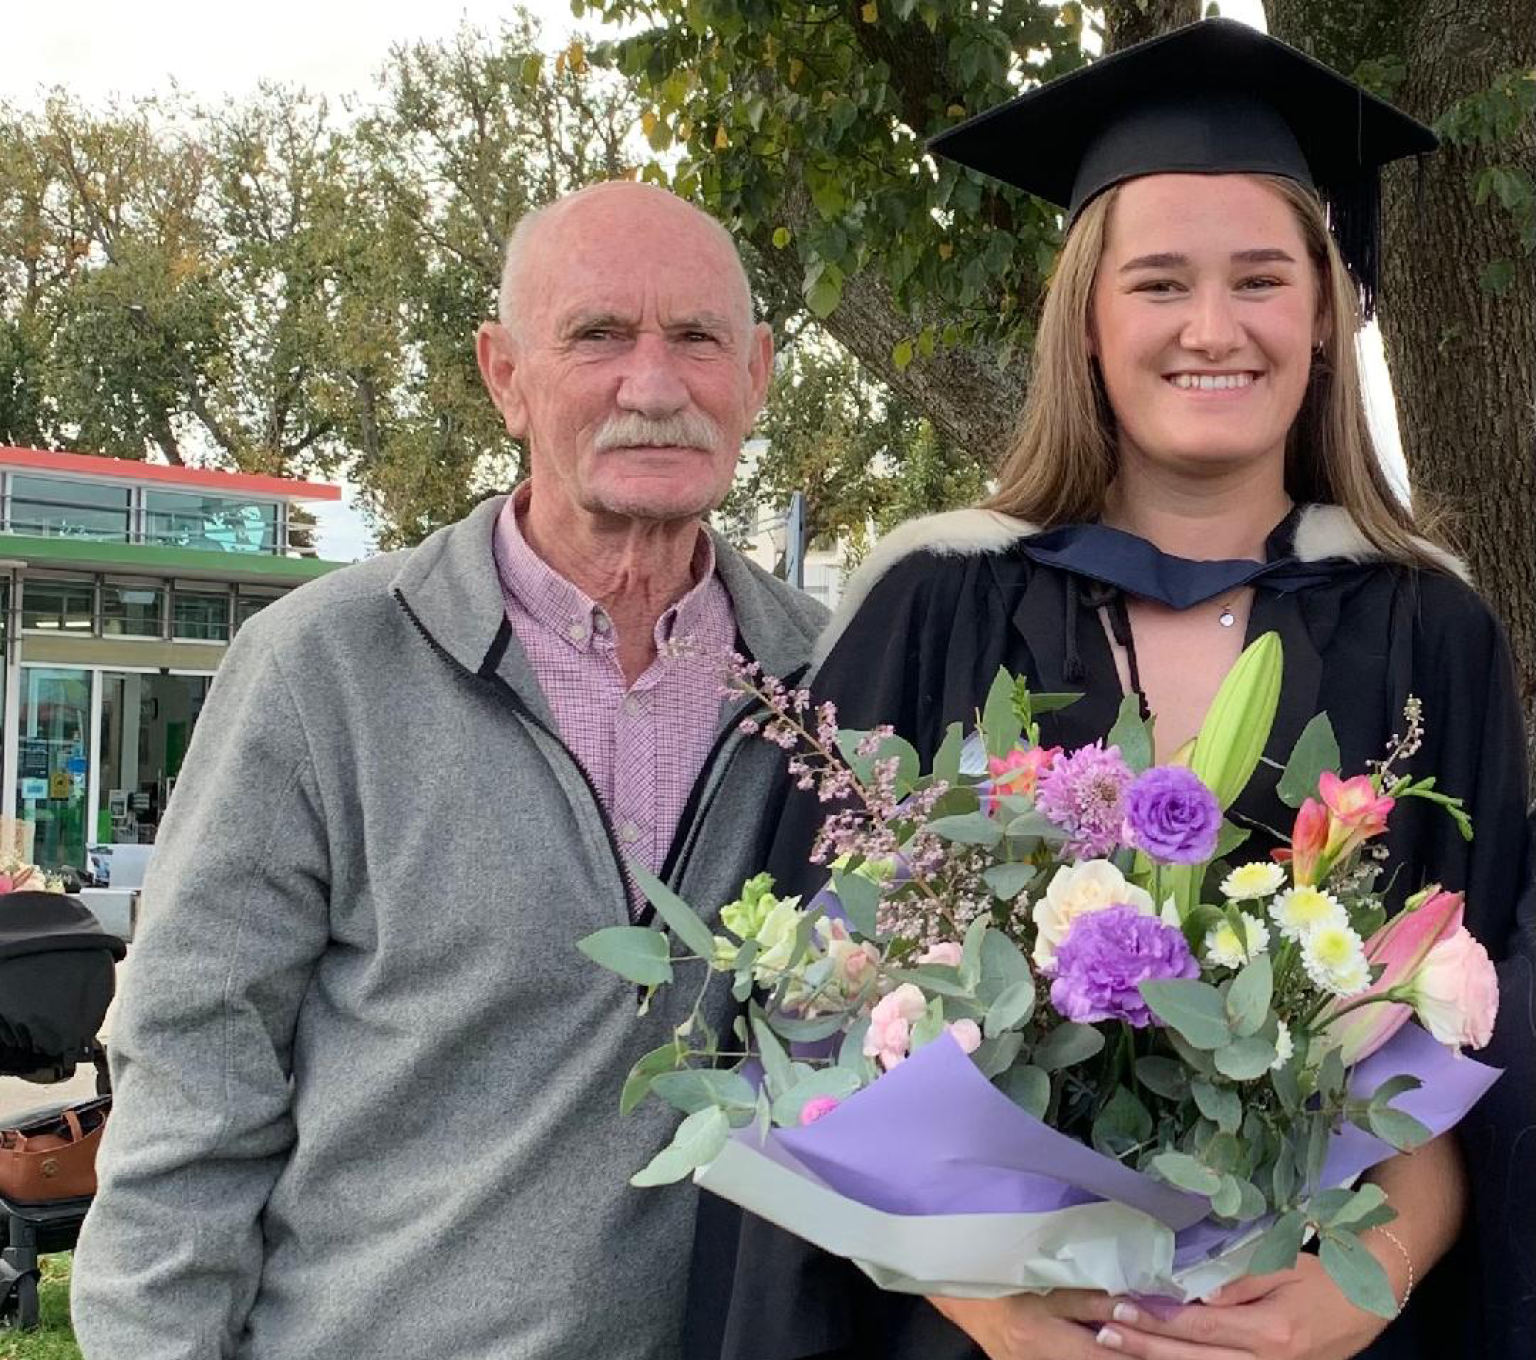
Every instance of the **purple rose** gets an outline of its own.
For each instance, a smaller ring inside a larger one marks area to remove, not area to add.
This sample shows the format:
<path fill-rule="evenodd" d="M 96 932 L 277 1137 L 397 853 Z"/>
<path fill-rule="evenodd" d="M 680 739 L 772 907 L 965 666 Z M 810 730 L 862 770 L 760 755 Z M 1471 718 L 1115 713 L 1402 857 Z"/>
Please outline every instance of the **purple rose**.
<path fill-rule="evenodd" d="M 1126 795 L 1125 840 L 1155 859 L 1168 863 L 1197 864 L 1213 857 L 1222 820 L 1221 809 L 1212 791 L 1190 770 L 1176 766 L 1157 766 L 1146 771 L 1132 783 Z"/>
<path fill-rule="evenodd" d="M 1070 1020 L 1089 1023 L 1104 1020 L 1125 1020 L 1138 1029 L 1153 1023 L 1153 1015 L 1139 992 L 1139 983 L 1151 979 L 1187 979 L 1199 977 L 1199 969 L 1181 930 L 1128 905 L 1115 905 L 1079 916 L 1056 952 L 1056 973 L 1051 985 L 1051 1001 L 1056 1010 Z"/>

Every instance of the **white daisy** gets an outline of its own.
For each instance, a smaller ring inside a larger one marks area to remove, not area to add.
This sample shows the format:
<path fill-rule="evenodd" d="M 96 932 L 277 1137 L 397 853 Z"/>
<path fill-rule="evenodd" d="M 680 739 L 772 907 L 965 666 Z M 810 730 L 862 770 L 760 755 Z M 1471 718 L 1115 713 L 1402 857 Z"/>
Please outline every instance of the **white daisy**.
<path fill-rule="evenodd" d="M 1222 893 L 1231 900 L 1246 900 L 1267 897 L 1279 891 L 1285 881 L 1285 871 L 1280 865 L 1269 862 L 1251 862 L 1233 869 L 1222 882 L 1220 886 Z"/>
<path fill-rule="evenodd" d="M 1348 928 L 1347 913 L 1335 897 L 1320 888 L 1302 885 L 1280 893 L 1270 907 L 1270 915 L 1278 926 L 1283 937 L 1293 941 L 1304 941 L 1312 932 L 1325 926 Z"/>
<path fill-rule="evenodd" d="M 1271 1070 L 1277 1070 L 1285 1065 L 1291 1058 L 1294 1052 L 1294 1043 L 1288 1027 L 1284 1020 L 1278 1020 L 1278 1033 L 1275 1041 L 1277 1054 L 1276 1060 L 1271 1064 Z"/>
<path fill-rule="evenodd" d="M 1348 997 L 1363 991 L 1371 984 L 1371 971 L 1362 940 L 1348 925 L 1326 924 L 1313 929 L 1305 938 L 1302 945 L 1302 961 L 1309 976 L 1317 986 L 1338 996 Z"/>
<path fill-rule="evenodd" d="M 1208 963 L 1233 969 L 1241 967 L 1267 948 L 1269 943 L 1269 931 L 1262 921 L 1245 914 L 1243 918 L 1244 935 L 1241 939 L 1230 921 L 1224 920 L 1210 930 L 1205 937 L 1203 952 Z"/>

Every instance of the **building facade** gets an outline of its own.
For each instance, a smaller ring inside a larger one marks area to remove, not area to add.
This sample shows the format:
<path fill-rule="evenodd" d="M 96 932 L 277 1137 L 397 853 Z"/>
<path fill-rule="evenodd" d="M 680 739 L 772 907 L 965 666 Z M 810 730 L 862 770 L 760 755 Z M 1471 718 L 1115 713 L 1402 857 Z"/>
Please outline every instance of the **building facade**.
<path fill-rule="evenodd" d="M 47 868 L 86 867 L 89 846 L 151 843 L 214 674 L 234 634 L 252 615 L 289 590 L 342 564 L 320 560 L 304 545 L 304 528 L 291 522 L 295 505 L 340 499 L 340 488 L 327 484 L 0 446 L 0 639 L 5 663 L 0 676 L 0 817 L 22 823 L 32 859 Z"/>

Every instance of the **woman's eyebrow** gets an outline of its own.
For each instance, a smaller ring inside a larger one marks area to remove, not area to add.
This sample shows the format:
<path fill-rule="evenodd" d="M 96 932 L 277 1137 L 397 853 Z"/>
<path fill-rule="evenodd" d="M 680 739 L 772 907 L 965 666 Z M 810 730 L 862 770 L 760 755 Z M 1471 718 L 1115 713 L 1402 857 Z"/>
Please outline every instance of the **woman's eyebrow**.
<path fill-rule="evenodd" d="M 1191 262 L 1186 255 L 1175 252 L 1161 252 L 1136 257 L 1122 265 L 1120 273 L 1150 268 L 1161 269 L 1187 267 Z M 1294 257 L 1282 248 L 1269 247 L 1232 252 L 1231 262 L 1246 264 L 1277 263 L 1295 263 Z"/>

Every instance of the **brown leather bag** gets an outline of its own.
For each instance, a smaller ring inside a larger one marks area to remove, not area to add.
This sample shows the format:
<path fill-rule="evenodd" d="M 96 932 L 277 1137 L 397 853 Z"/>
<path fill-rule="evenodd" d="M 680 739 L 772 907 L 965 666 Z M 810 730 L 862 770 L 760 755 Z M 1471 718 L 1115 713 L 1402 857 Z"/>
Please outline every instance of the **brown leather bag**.
<path fill-rule="evenodd" d="M 97 1185 L 95 1159 L 111 1103 L 111 1096 L 102 1096 L 32 1120 L 16 1128 L 0 1129 L 0 1195 L 21 1203 L 40 1203 L 94 1195 Z"/>

